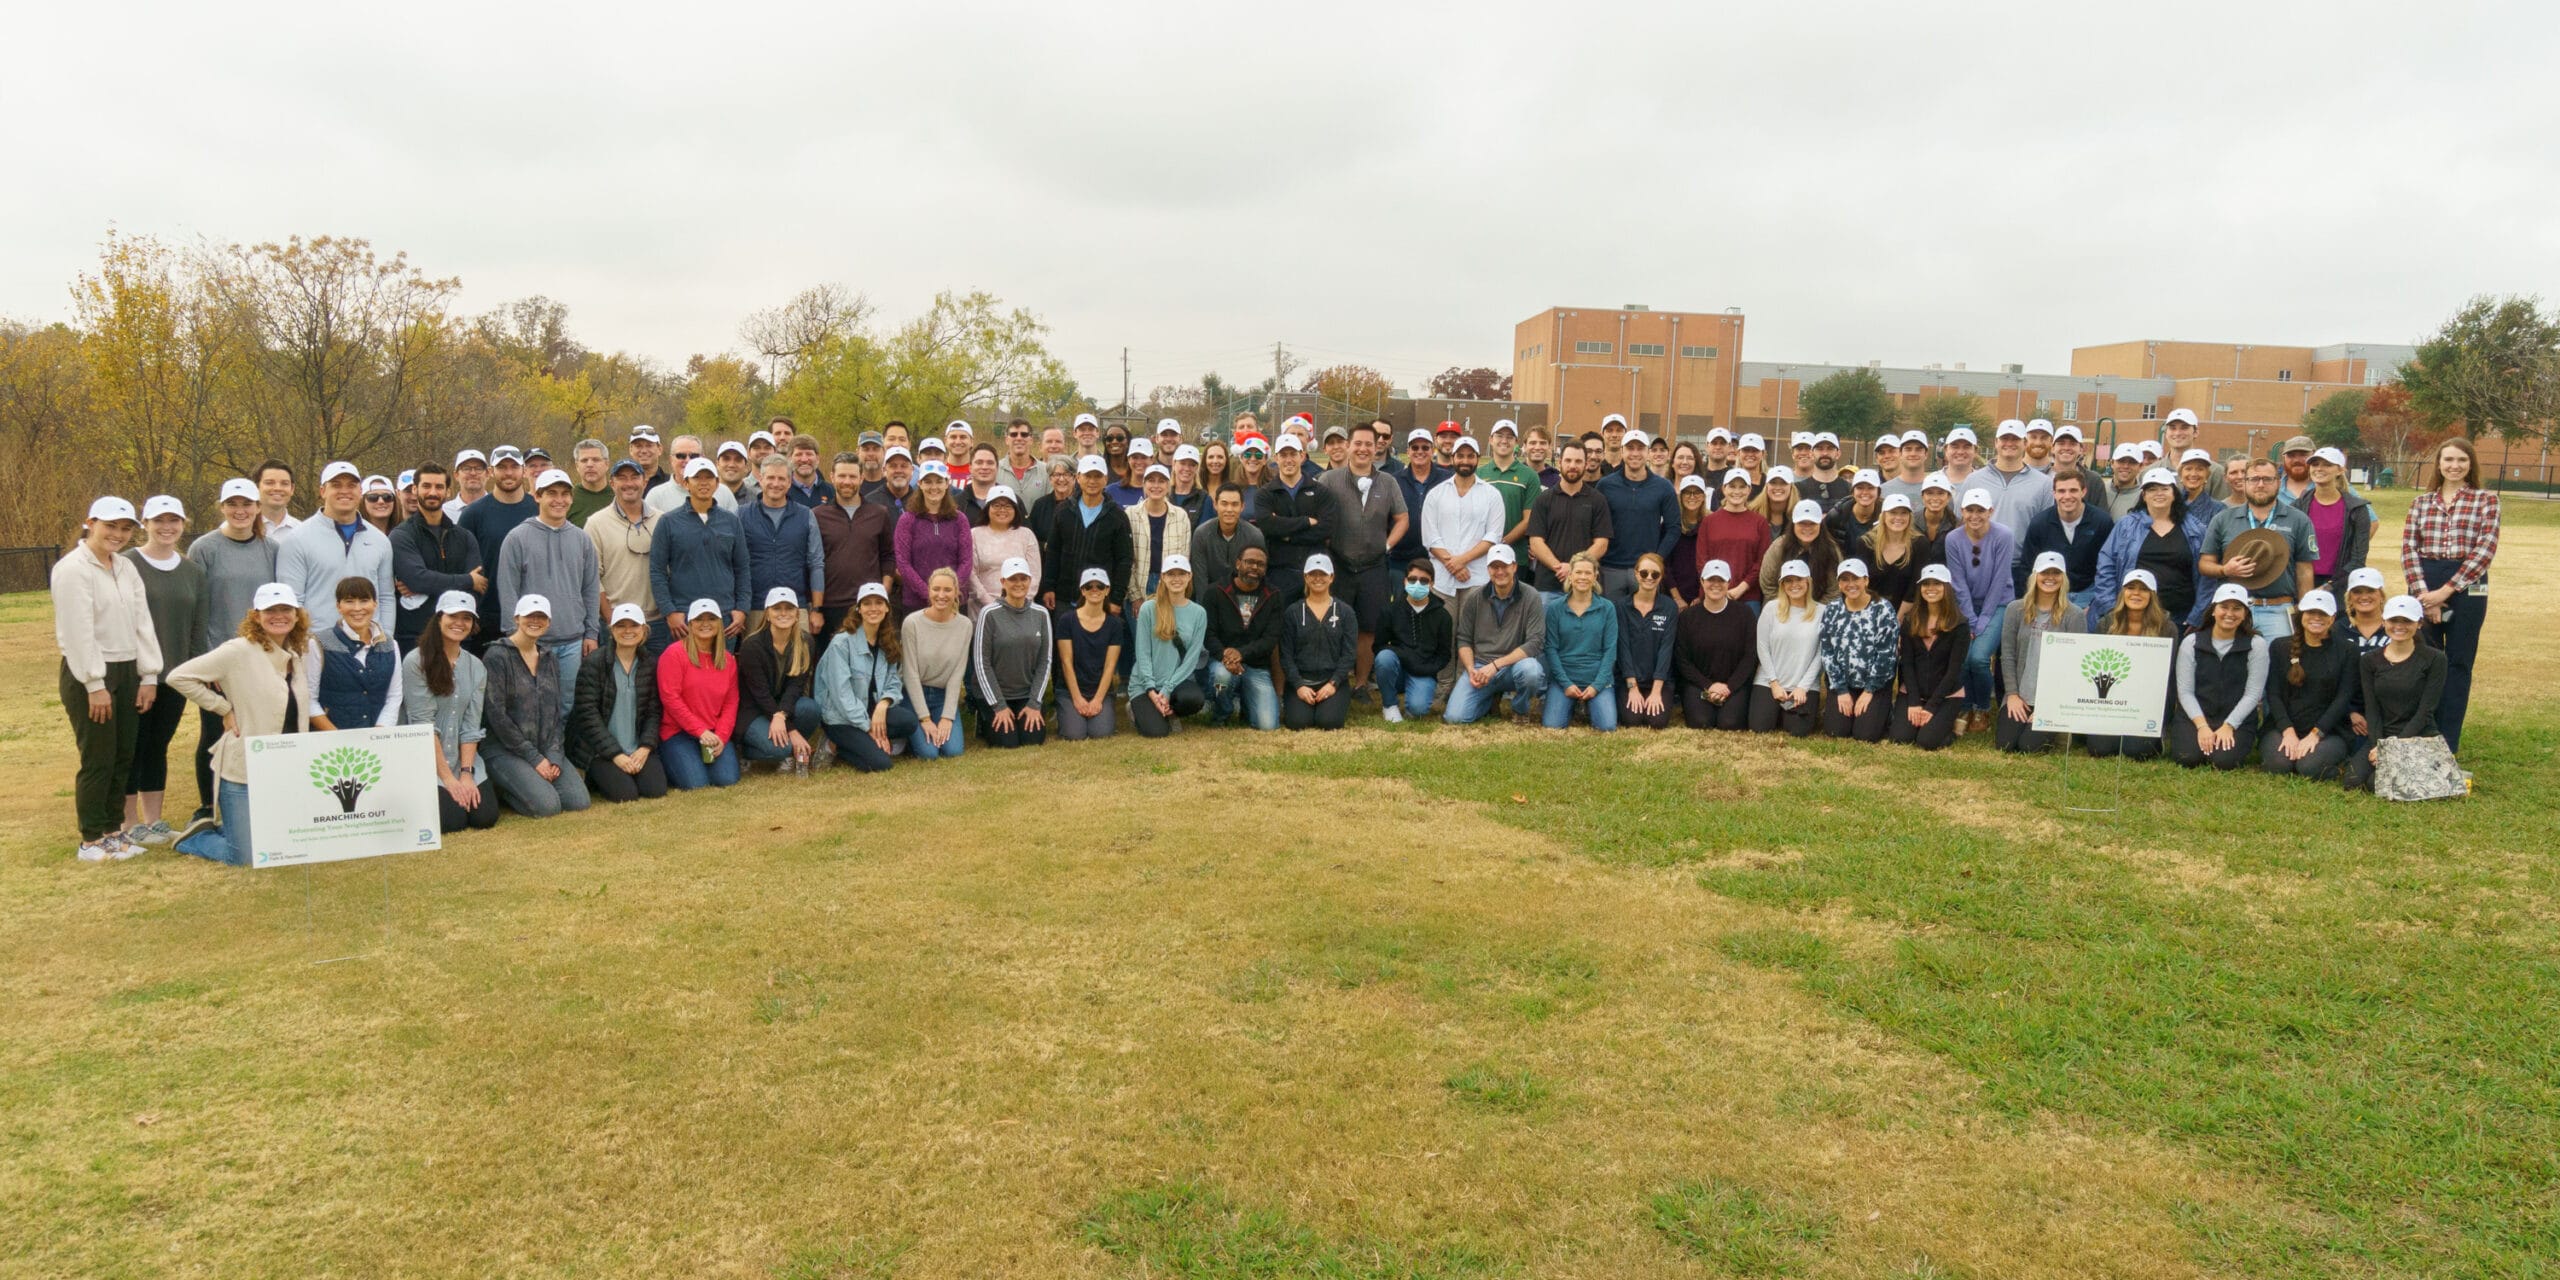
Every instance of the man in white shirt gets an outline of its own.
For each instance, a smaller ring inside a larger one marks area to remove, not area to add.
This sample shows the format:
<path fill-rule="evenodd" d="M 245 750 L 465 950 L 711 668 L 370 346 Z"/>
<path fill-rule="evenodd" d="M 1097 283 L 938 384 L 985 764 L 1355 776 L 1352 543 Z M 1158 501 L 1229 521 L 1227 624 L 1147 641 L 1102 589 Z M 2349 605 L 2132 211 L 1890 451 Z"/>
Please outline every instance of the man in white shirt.
<path fill-rule="evenodd" d="M 645 501 L 649 510 L 662 515 L 684 507 L 691 500 L 685 484 L 673 483 L 658 486 L 648 490 Z M 691 461 L 702 456 L 702 442 L 696 435 L 679 435 L 670 442 L 672 466 L 681 476 Z M 738 505 L 736 493 L 725 481 L 714 489 L 713 502 L 719 509 L 736 512 Z M 738 460 L 743 461 L 744 449 L 733 444 L 727 447 L 737 449 Z"/>
<path fill-rule="evenodd" d="M 1433 592 L 1453 607 L 1487 583 L 1483 558 L 1492 548 L 1503 543 L 1506 510 L 1499 491 L 1475 478 L 1482 451 L 1473 437 L 1461 436 L 1452 444 L 1452 479 L 1432 489 L 1423 501 L 1422 536 L 1425 549 L 1435 563 Z"/>
<path fill-rule="evenodd" d="M 295 481 L 291 468 L 279 460 L 268 460 L 260 465 L 252 477 L 259 490 L 261 510 L 268 538 L 279 540 L 295 531 L 302 522 L 289 515 L 289 505 L 295 493 Z"/>

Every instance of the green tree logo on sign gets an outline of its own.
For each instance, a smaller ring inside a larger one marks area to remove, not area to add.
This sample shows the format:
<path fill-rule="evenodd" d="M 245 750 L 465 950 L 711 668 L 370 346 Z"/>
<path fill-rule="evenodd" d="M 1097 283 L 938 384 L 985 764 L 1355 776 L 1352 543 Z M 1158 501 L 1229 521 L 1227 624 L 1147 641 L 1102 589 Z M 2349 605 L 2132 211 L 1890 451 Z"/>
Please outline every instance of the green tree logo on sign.
<path fill-rule="evenodd" d="M 2114 685 L 2129 677 L 2132 666 L 2127 655 L 2118 649 L 2096 649 L 2084 655 L 2080 665 L 2081 674 L 2092 682 L 2100 699 L 2106 699 Z"/>
<path fill-rule="evenodd" d="M 321 754 L 311 762 L 309 776 L 313 786 L 334 796 L 340 804 L 342 813 L 351 813 L 363 792 L 381 780 L 381 761 L 374 752 L 356 748 L 338 748 Z"/>

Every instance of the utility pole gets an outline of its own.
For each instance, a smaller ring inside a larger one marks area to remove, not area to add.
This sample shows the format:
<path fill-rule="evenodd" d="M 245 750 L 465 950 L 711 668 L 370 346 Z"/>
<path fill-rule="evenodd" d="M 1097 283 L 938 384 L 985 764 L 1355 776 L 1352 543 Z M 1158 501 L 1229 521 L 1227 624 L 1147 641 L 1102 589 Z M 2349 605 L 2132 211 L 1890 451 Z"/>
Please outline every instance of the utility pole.
<path fill-rule="evenodd" d="M 1122 355 L 1123 375 L 1123 395 L 1121 406 L 1124 412 L 1129 409 L 1132 396 L 1129 357 L 1129 349 L 1124 347 Z"/>

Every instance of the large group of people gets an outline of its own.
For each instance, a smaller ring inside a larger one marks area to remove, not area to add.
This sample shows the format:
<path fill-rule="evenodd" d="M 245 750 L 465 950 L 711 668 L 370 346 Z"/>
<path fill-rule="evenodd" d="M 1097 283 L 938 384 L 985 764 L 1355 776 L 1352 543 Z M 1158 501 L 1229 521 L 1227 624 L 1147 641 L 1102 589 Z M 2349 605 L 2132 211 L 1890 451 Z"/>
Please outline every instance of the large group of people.
<path fill-rule="evenodd" d="M 2159 637 L 2176 642 L 2160 737 L 2081 739 L 2086 752 L 2365 783 L 2382 738 L 2439 736 L 2458 747 L 2500 521 L 2467 439 L 2437 449 L 2406 519 L 2396 580 L 2366 563 L 2375 518 L 2337 452 L 2296 436 L 2266 458 L 2216 459 L 2180 410 L 2159 436 L 2093 452 L 2076 426 L 2002 421 L 1986 455 L 1973 429 L 1887 434 L 1854 469 L 1831 432 L 1794 432 L 1782 462 L 1762 435 L 1715 429 L 1696 442 L 1656 440 L 1613 413 L 1579 436 L 1495 422 L 1481 443 L 1454 422 L 1410 430 L 1290 419 L 1273 436 L 1251 414 L 1192 439 L 1170 419 L 1145 436 L 1087 414 L 1046 430 L 1018 418 L 988 441 L 962 420 L 923 434 L 892 421 L 832 455 L 785 418 L 737 443 L 632 427 L 621 453 L 587 438 L 559 465 L 542 450 L 503 445 L 385 476 L 333 461 L 318 475 L 319 506 L 296 518 L 294 471 L 276 461 L 221 486 L 217 519 L 199 528 L 177 497 L 99 498 L 52 578 L 63 702 L 78 744 L 78 858 L 121 861 L 156 843 L 222 862 L 250 861 L 245 743 L 259 735 L 393 724 L 431 725 L 446 831 L 738 783 L 747 767 L 883 769 L 962 753 L 1237 722 L 1256 730 L 1339 729 L 1364 701 L 1389 722 L 1510 716 L 1525 724 L 1824 735 L 1935 750 L 1970 732 L 2018 753 L 2058 746 L 2034 725 L 2039 638 L 2054 631 Z M 173 825 L 165 808 L 169 752 L 188 704 L 198 711 L 195 818 Z"/>

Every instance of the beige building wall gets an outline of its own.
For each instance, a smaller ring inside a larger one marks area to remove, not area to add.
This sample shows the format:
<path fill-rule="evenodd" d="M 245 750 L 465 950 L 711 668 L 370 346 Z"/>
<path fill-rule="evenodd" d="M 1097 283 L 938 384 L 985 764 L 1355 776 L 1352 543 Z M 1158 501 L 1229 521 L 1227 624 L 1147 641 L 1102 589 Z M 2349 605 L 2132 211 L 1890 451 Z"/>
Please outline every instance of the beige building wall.
<path fill-rule="evenodd" d="M 1595 428 L 1606 414 L 1622 413 L 1634 424 L 1655 435 L 1697 435 L 1732 418 L 1744 319 L 1739 313 L 1689 313 L 1623 309 L 1551 308 L 1516 325 L 1513 395 L 1521 401 L 1541 401 L 1550 406 L 1550 420 L 1560 429 L 1578 431 Z"/>

